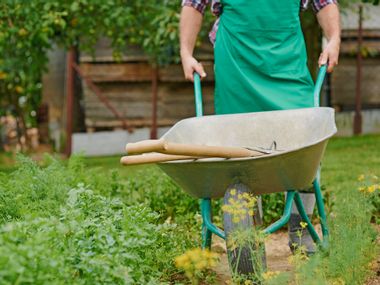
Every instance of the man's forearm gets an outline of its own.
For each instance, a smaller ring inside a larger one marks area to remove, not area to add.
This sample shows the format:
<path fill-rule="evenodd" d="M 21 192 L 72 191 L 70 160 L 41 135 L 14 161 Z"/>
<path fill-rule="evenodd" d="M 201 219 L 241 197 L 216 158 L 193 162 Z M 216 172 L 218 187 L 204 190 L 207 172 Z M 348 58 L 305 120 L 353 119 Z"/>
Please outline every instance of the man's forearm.
<path fill-rule="evenodd" d="M 320 25 L 328 41 L 335 40 L 341 41 L 340 40 L 341 29 L 340 26 L 340 16 L 338 6 L 334 4 L 330 4 L 322 9 L 317 13 L 317 18 Z"/>
<path fill-rule="evenodd" d="M 328 72 L 332 72 L 334 68 L 338 63 L 339 54 L 340 46 L 340 36 L 341 32 L 340 23 L 340 16 L 338 6 L 335 4 L 329 4 L 320 10 L 317 14 L 317 18 L 320 25 L 328 42 L 326 46 L 320 56 L 319 61 L 320 66 L 328 63 Z"/>
<path fill-rule="evenodd" d="M 180 23 L 180 49 L 181 57 L 192 56 L 198 34 L 200 30 L 203 18 L 202 14 L 192 7 L 184 6 L 182 9 Z"/>

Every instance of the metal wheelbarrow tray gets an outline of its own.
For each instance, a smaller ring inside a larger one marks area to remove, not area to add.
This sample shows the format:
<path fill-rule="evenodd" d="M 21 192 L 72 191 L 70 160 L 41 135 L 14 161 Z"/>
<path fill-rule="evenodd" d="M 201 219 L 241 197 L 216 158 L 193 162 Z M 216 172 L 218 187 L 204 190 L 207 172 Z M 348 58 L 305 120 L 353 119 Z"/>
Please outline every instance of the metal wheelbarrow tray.
<path fill-rule="evenodd" d="M 231 184 L 242 183 L 248 186 L 251 192 L 256 195 L 283 191 L 309 188 L 313 182 L 325 150 L 328 139 L 336 133 L 336 129 L 333 109 L 324 107 L 225 115 L 207 116 L 185 119 L 173 126 L 162 138 L 169 142 L 221 146 L 232 146 L 252 148 L 271 149 L 275 144 L 276 150 L 269 154 L 257 157 L 228 159 L 218 158 L 209 158 L 194 160 L 178 161 L 159 163 L 159 167 L 187 192 L 196 198 L 219 198 L 224 196 L 226 190 Z"/>

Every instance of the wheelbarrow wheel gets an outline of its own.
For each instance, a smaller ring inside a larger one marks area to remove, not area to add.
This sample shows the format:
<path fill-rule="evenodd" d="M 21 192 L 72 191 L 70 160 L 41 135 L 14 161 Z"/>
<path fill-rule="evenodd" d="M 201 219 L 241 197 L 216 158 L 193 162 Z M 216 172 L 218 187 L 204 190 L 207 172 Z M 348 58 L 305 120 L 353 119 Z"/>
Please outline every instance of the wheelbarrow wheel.
<path fill-rule="evenodd" d="M 226 235 L 227 253 L 230 266 L 233 275 L 245 275 L 260 276 L 262 271 L 266 268 L 265 248 L 264 244 L 260 242 L 257 234 L 255 231 L 255 223 L 257 223 L 257 218 L 252 216 L 251 209 L 247 208 L 247 203 L 244 203 L 243 193 L 249 193 L 248 187 L 242 184 L 234 184 L 229 187 L 226 192 L 224 198 L 224 205 L 234 208 L 234 204 L 238 203 L 240 206 L 240 213 L 237 220 L 235 214 L 225 210 L 223 214 L 224 226 L 224 230 Z"/>

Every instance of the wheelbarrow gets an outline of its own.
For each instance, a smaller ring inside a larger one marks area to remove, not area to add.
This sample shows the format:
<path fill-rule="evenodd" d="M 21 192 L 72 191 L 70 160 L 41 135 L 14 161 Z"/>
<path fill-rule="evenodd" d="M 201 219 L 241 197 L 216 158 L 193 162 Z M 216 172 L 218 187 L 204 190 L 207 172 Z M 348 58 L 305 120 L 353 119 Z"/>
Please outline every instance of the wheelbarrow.
<path fill-rule="evenodd" d="M 157 142 L 145 143 L 145 152 L 164 148 L 163 142 L 176 146 L 183 145 L 226 147 L 232 151 L 242 148 L 254 152 L 252 156 L 224 156 L 220 157 L 188 156 L 169 156 L 165 159 L 152 160 L 169 176 L 185 191 L 194 197 L 201 199 L 202 233 L 202 248 L 210 248 L 213 233 L 224 240 L 235 227 L 230 218 L 224 217 L 224 231 L 213 224 L 211 199 L 225 197 L 225 202 L 231 195 L 231 191 L 248 192 L 257 195 L 287 191 L 285 205 L 282 217 L 277 221 L 263 230 L 264 234 L 271 234 L 283 227 L 290 219 L 292 203 L 294 202 L 315 243 L 323 245 L 328 233 L 319 176 L 320 163 L 328 141 L 336 132 L 333 108 L 319 107 L 320 92 L 326 72 L 326 66 L 321 66 L 314 90 L 314 108 L 223 115 L 203 116 L 201 84 L 199 75 L 195 73 L 194 82 L 196 117 L 182 120 L 176 124 Z M 311 184 L 314 191 L 322 232 L 322 239 L 318 235 L 307 214 L 297 189 L 310 188 Z M 239 273 L 247 273 L 255 271 L 250 261 L 252 257 L 246 252 L 240 255 L 240 260 L 236 259 L 237 250 L 230 251 L 229 257 L 231 265 L 237 268 Z M 244 226 L 253 228 L 251 218 L 247 217 L 243 222 Z M 120 161 L 125 164 L 130 164 L 127 156 Z M 149 162 L 150 157 L 146 156 L 142 163 Z M 144 148 L 144 143 L 138 145 Z"/>

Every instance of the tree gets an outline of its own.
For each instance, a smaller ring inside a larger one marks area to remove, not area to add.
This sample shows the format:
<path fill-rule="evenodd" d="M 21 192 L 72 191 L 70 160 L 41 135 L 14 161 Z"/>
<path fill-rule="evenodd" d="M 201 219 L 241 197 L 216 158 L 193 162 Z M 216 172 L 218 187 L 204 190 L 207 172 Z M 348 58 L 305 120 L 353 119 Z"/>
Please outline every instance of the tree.
<path fill-rule="evenodd" d="M 11 112 L 17 117 L 21 119 L 24 135 L 26 128 L 35 124 L 36 109 L 40 103 L 42 83 L 41 79 L 48 63 L 47 52 L 56 44 L 67 49 L 74 46 L 83 51 L 91 51 L 96 42 L 102 37 L 106 37 L 110 39 L 115 59 L 120 59 L 128 44 L 140 45 L 154 64 L 162 64 L 178 60 L 178 25 L 180 6 L 177 1 L 163 0 L 73 0 L 2 0 L 0 6 L 0 52 L 2 56 L 0 60 L 0 115 L 6 111 Z"/>

